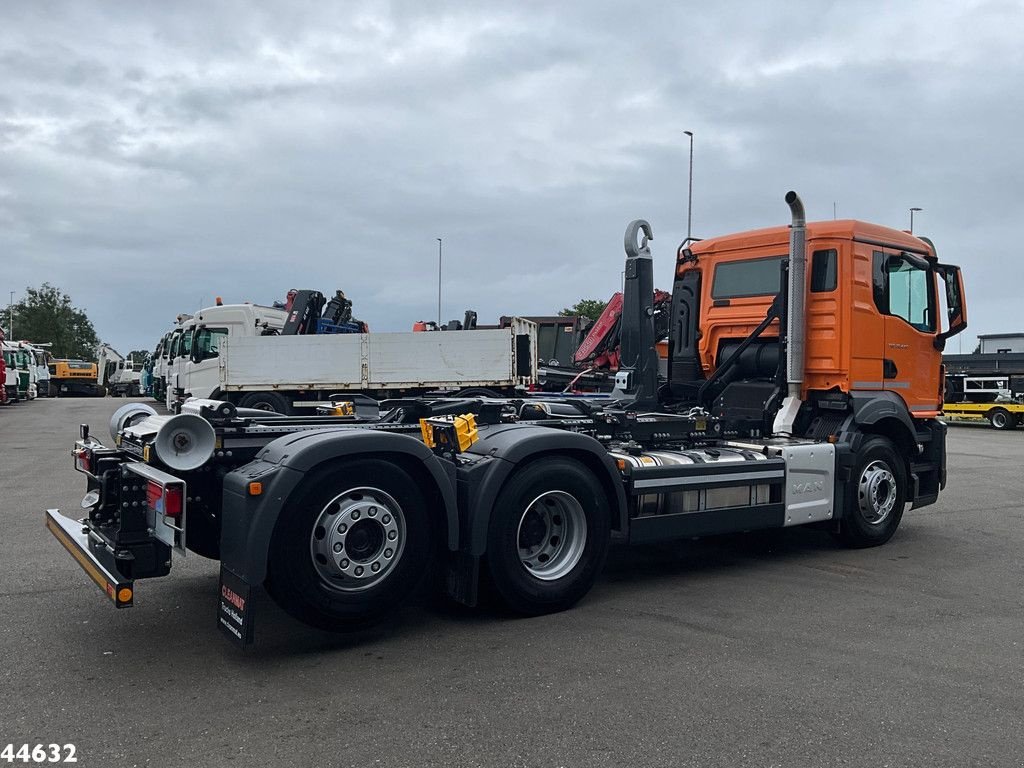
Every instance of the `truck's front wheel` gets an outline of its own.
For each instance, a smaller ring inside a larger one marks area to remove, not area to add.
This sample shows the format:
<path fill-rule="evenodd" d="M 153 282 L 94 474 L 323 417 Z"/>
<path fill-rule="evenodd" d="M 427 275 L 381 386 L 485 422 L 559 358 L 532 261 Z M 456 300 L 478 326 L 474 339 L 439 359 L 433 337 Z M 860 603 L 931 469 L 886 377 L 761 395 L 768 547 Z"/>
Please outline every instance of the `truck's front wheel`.
<path fill-rule="evenodd" d="M 845 514 L 839 538 L 850 547 L 868 547 L 883 544 L 893 536 L 901 521 L 907 497 L 907 476 L 905 464 L 891 441 L 883 436 L 871 436 L 866 438 L 858 451 L 851 482 L 847 485 Z"/>
<path fill-rule="evenodd" d="M 569 459 L 541 459 L 516 472 L 504 488 L 491 516 L 488 534 L 488 568 L 494 586 L 507 605 L 515 611 L 527 615 L 538 615 L 567 609 L 583 597 L 591 588 L 606 559 L 610 537 L 610 506 L 604 490 L 593 473 L 580 463 Z"/>
<path fill-rule="evenodd" d="M 413 593 L 427 574 L 432 547 L 431 525 L 421 489 L 403 469 L 385 460 L 365 459 L 337 465 L 310 474 L 295 497 L 286 504 L 274 532 L 269 559 L 268 591 L 280 607 L 302 622 L 335 632 L 359 629 L 379 621 Z"/>

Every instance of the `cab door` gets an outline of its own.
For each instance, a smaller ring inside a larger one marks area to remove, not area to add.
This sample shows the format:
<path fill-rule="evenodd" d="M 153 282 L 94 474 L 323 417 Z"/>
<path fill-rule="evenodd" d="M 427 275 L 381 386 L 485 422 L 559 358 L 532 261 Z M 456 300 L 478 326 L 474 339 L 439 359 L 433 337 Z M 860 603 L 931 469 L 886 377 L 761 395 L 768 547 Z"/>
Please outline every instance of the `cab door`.
<path fill-rule="evenodd" d="M 230 335 L 229 327 L 214 327 L 200 326 L 196 328 L 191 354 L 191 363 L 188 368 L 189 374 L 185 387 L 188 395 L 203 398 L 210 398 L 220 383 L 219 359 L 220 341 Z"/>
<path fill-rule="evenodd" d="M 935 288 L 936 278 L 934 270 L 927 259 L 911 253 L 886 249 L 873 251 L 872 261 L 874 296 L 877 309 L 883 316 L 882 373 L 882 389 L 893 391 L 900 395 L 914 415 L 934 416 L 942 409 L 939 401 L 941 354 L 935 343 L 938 327 L 938 308 Z"/>

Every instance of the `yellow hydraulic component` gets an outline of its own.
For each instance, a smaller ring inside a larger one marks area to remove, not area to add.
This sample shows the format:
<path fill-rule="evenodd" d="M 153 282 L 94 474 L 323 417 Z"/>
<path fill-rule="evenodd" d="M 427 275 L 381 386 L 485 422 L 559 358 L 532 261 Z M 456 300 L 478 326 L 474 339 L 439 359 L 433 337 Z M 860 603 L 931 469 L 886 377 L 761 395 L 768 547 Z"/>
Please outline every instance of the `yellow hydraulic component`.
<path fill-rule="evenodd" d="M 471 414 L 453 415 L 420 419 L 420 423 L 423 442 L 431 449 L 440 452 L 460 453 L 465 451 L 478 440 L 478 433 L 475 415 Z"/>
<path fill-rule="evenodd" d="M 353 402 L 349 401 L 332 402 L 333 409 L 331 415 L 338 416 L 350 417 L 355 415 L 355 410 Z"/>

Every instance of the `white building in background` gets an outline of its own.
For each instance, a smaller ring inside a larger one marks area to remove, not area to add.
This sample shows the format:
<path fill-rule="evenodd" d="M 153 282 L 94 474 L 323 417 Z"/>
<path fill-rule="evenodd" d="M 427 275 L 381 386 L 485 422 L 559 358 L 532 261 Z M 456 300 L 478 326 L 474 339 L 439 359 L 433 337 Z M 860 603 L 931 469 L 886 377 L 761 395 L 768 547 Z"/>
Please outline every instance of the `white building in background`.
<path fill-rule="evenodd" d="M 1024 331 L 1019 333 L 987 334 L 978 336 L 981 353 L 1024 353 Z"/>

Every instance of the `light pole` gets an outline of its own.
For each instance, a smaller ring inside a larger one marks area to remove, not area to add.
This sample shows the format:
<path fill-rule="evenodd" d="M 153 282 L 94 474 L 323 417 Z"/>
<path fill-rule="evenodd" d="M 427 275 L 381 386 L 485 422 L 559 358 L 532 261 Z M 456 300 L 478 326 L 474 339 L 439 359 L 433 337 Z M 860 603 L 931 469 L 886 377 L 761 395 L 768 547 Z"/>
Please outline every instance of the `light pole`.
<path fill-rule="evenodd" d="M 14 291 L 10 291 L 9 312 L 9 328 L 10 340 L 13 341 L 14 339 L 13 322 L 13 307 Z"/>
<path fill-rule="evenodd" d="M 439 330 L 441 326 L 441 294 L 442 262 L 442 251 L 443 243 L 442 238 L 436 238 L 438 245 L 438 294 L 437 323 Z"/>
<path fill-rule="evenodd" d="M 923 209 L 919 207 L 909 207 L 910 215 L 910 234 L 913 234 L 914 222 L 914 212 L 921 212 Z"/>
<path fill-rule="evenodd" d="M 689 137 L 689 162 L 688 185 L 687 229 L 686 239 L 686 243 L 690 243 L 692 231 L 692 197 L 693 175 L 693 149 L 694 135 L 692 131 L 687 130 L 683 133 Z"/>

